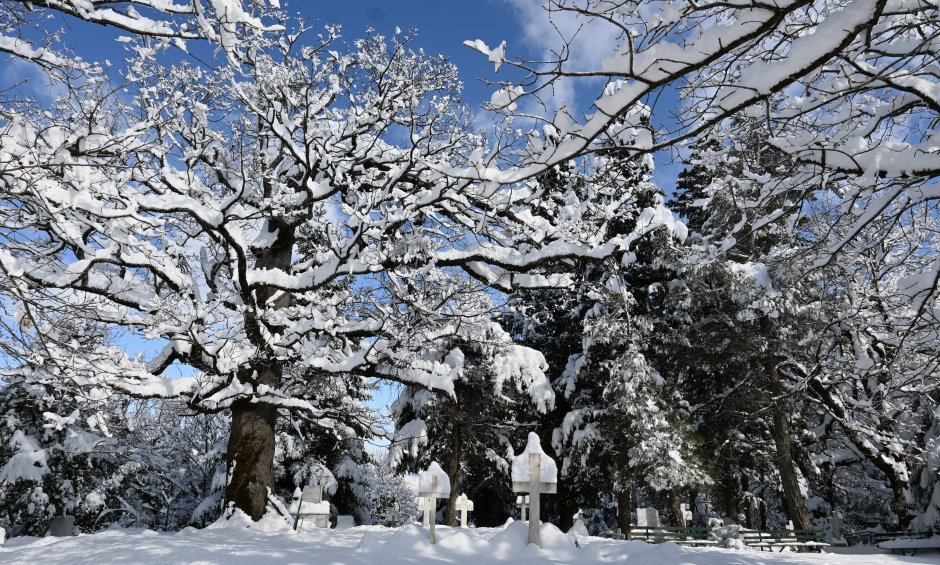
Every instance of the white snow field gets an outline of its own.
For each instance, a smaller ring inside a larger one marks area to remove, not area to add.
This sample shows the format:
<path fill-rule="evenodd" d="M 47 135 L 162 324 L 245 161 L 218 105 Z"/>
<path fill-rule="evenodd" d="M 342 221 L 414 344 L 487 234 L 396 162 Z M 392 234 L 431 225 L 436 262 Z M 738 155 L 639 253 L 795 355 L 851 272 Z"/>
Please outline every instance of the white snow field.
<path fill-rule="evenodd" d="M 377 526 L 356 527 L 344 530 L 308 529 L 296 534 L 281 520 L 267 519 L 255 524 L 240 516 L 226 523 L 218 523 L 202 530 L 189 528 L 177 533 L 161 533 L 138 529 L 114 529 L 95 534 L 66 538 L 13 538 L 0 549 L 0 563 L 6 565 L 67 563 L 71 565 L 156 564 L 242 565 L 315 563 L 325 565 L 445 563 L 471 565 L 497 563 L 520 565 L 540 563 L 559 563 L 585 565 L 616 563 L 636 565 L 887 565 L 940 563 L 940 553 L 905 557 L 886 554 L 868 555 L 773 553 L 745 550 L 686 548 L 671 543 L 651 545 L 638 541 L 618 541 L 594 537 L 580 539 L 581 548 L 576 547 L 566 534 L 549 524 L 542 527 L 543 549 L 527 545 L 527 523 L 512 522 L 501 528 L 462 529 L 443 527 L 438 528 L 438 544 L 428 545 L 426 530 L 414 525 L 393 529 Z"/>

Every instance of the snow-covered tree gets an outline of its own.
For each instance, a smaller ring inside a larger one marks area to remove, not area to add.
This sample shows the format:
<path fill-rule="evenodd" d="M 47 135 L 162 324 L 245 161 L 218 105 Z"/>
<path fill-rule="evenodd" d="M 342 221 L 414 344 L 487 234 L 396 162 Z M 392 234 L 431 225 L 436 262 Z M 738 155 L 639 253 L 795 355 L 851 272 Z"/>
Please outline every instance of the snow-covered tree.
<path fill-rule="evenodd" d="M 65 348 L 57 354 L 81 358 L 61 376 L 69 380 L 85 364 L 94 364 L 96 385 L 136 397 L 184 397 L 195 410 L 231 413 L 226 500 L 255 518 L 262 516 L 274 478 L 275 430 L 278 410 L 302 411 L 328 428 L 334 411 L 293 393 L 291 371 L 383 378 L 451 393 L 459 368 L 442 339 L 453 335 L 472 341 L 488 331 L 491 306 L 482 289 L 552 284 L 565 278 L 527 275 L 534 266 L 570 255 L 604 256 L 631 245 L 631 233 L 611 240 L 565 228 L 531 213 L 540 195 L 524 187 L 461 179 L 444 173 L 481 161 L 484 149 L 456 101 L 460 88 L 454 67 L 442 59 L 409 50 L 404 36 L 368 38 L 343 49 L 329 30 L 311 45 L 292 31 L 253 38 L 250 62 L 237 57 L 212 68 L 157 63 L 157 47 L 143 40 L 129 43 L 133 57 L 123 77 L 128 96 L 115 94 L 104 75 L 73 87 L 53 109 L 12 113 L 6 118 L 0 162 L 16 165 L 0 169 L 1 217 L 9 234 L 0 257 L 4 274 L 29 301 L 89 301 L 89 318 L 106 326 L 124 328 L 164 348 L 156 357 Z M 198 370 L 193 378 L 171 379 L 162 374 L 175 362 Z M 318 243 L 311 253 L 303 249 L 313 236 Z M 648 215 L 667 219 L 660 206 Z M 521 366 L 538 358 L 522 355 Z"/>

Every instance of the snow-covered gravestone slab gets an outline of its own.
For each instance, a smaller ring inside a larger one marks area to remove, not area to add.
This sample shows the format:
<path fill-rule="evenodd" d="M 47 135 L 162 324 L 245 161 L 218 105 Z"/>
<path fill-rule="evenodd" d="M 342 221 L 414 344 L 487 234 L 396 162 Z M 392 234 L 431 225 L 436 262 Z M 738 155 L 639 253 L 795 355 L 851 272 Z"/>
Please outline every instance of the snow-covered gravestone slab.
<path fill-rule="evenodd" d="M 419 496 L 417 503 L 418 510 L 423 512 L 423 525 L 430 525 L 431 513 L 436 512 L 437 506 L 437 498 L 420 498 Z"/>
<path fill-rule="evenodd" d="M 527 445 L 523 453 L 513 458 L 512 467 L 512 483 L 514 492 L 529 493 L 529 543 L 541 546 L 540 539 L 540 494 L 553 494 L 557 492 L 557 466 L 554 460 L 543 452 L 538 435 L 530 431 Z"/>
<path fill-rule="evenodd" d="M 682 515 L 683 527 L 688 527 L 693 519 L 693 515 L 687 504 L 683 503 L 680 506 L 680 511 Z"/>
<path fill-rule="evenodd" d="M 299 531 L 307 520 L 313 522 L 314 527 L 323 528 L 329 528 L 329 519 L 330 507 L 328 502 L 322 500 L 322 485 L 304 485 L 302 492 L 295 491 L 294 496 L 294 500 L 291 505 L 290 510 L 295 517 L 294 524 L 294 529 Z"/>
<path fill-rule="evenodd" d="M 74 516 L 64 515 L 66 516 L 57 516 L 51 519 L 47 535 L 55 537 L 64 537 L 76 535 L 75 534 Z"/>
<path fill-rule="evenodd" d="M 578 536 L 585 537 L 589 536 L 589 532 L 584 522 L 585 516 L 583 510 L 579 509 L 577 513 L 573 515 L 573 526 L 568 530 L 568 534 Z"/>
<path fill-rule="evenodd" d="M 436 462 L 432 462 L 429 466 L 427 470 L 419 474 L 418 497 L 424 501 L 423 506 L 425 510 L 425 516 L 428 520 L 429 530 L 429 543 L 433 545 L 436 541 L 435 531 L 436 512 L 427 510 L 432 507 L 436 508 L 437 499 L 449 498 L 450 494 L 450 484 L 449 477 Z"/>
<path fill-rule="evenodd" d="M 528 515 L 529 502 L 530 500 L 528 495 L 518 495 L 516 499 L 516 504 L 519 509 L 520 513 L 520 520 L 525 521 Z"/>
<path fill-rule="evenodd" d="M 661 527 L 658 510 L 654 508 L 637 508 L 637 526 L 642 527 Z"/>
<path fill-rule="evenodd" d="M 459 514 L 460 527 L 465 528 L 467 527 L 468 517 L 468 513 L 474 510 L 474 503 L 465 494 L 461 494 L 455 501 L 455 509 Z"/>
<path fill-rule="evenodd" d="M 847 545 L 847 544 L 843 537 L 841 530 L 843 523 L 843 516 L 840 511 L 835 511 L 829 519 L 830 523 L 829 543 L 839 545 Z"/>

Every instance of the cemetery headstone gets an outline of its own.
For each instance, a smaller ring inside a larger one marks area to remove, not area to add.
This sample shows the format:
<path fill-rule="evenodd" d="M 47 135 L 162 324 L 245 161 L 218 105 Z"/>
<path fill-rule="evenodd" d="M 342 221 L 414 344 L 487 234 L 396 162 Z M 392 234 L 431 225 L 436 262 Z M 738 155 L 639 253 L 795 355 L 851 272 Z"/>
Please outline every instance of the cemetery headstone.
<path fill-rule="evenodd" d="M 843 517 L 842 513 L 838 511 L 834 511 L 832 515 L 829 519 L 830 523 L 829 543 L 840 545 L 847 545 L 845 540 L 843 537 L 841 530 L 843 523 Z"/>
<path fill-rule="evenodd" d="M 637 508 L 637 526 L 646 527 L 661 527 L 658 510 L 654 508 Z"/>
<path fill-rule="evenodd" d="M 540 495 L 545 494 L 552 494 L 557 493 L 557 464 L 542 450 L 538 435 L 530 431 L 525 451 L 512 459 L 512 483 L 514 492 L 529 494 L 529 542 L 541 547 L 540 538 Z"/>
<path fill-rule="evenodd" d="M 431 518 L 431 513 L 436 513 L 437 505 L 437 499 L 433 498 L 424 498 L 418 497 L 418 510 L 423 512 L 423 518 L 422 522 L 425 526 L 429 526 Z"/>
<path fill-rule="evenodd" d="M 523 521 L 527 520 L 529 503 L 529 495 L 518 495 L 516 498 L 516 504 L 520 511 L 520 520 Z"/>
<path fill-rule="evenodd" d="M 584 522 L 585 515 L 583 510 L 579 509 L 578 512 L 573 515 L 573 526 L 566 532 L 570 535 L 580 536 L 585 537 L 590 535 L 585 523 Z"/>
<path fill-rule="evenodd" d="M 693 515 L 687 504 L 683 503 L 680 506 L 680 510 L 682 517 L 682 526 L 685 527 L 689 526 L 693 519 Z"/>
<path fill-rule="evenodd" d="M 451 488 L 448 476 L 436 462 L 432 462 L 429 466 L 427 470 L 419 474 L 419 481 L 418 496 L 425 500 L 425 508 L 432 507 L 436 508 L 437 499 L 449 498 Z M 429 531 L 429 544 L 436 544 L 435 528 L 436 518 L 436 511 L 431 511 L 425 510 L 425 515 L 428 519 Z"/>
<path fill-rule="evenodd" d="M 56 537 L 65 537 L 75 535 L 75 520 L 74 516 L 65 515 L 63 516 L 57 516 L 51 519 L 47 534 Z"/>
<path fill-rule="evenodd" d="M 465 528 L 467 527 L 468 519 L 468 513 L 474 510 L 474 503 L 465 494 L 461 494 L 455 501 L 455 508 L 459 515 L 460 527 Z"/>
<path fill-rule="evenodd" d="M 613 539 L 618 540 L 625 540 L 627 536 L 623 533 L 622 529 L 618 527 L 613 534 Z"/>
<path fill-rule="evenodd" d="M 311 522 L 315 528 L 329 528 L 329 521 L 330 507 L 329 502 L 323 500 L 323 491 L 321 485 L 305 485 L 299 493 L 295 489 L 294 499 L 289 510 L 294 516 L 294 529 L 299 532 L 307 521 Z"/>

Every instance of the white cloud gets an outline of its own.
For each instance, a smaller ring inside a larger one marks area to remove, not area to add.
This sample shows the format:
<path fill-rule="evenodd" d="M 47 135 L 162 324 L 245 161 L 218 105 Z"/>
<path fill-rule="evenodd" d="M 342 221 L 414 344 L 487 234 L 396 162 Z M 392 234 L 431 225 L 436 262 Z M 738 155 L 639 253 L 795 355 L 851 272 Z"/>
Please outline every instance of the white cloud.
<path fill-rule="evenodd" d="M 543 3 L 527 0 L 504 0 L 515 12 L 522 29 L 522 43 L 545 60 L 553 60 L 568 42 L 568 59 L 565 64 L 568 71 L 598 70 L 601 66 L 601 62 L 612 54 L 621 41 L 618 28 L 600 21 L 587 18 L 573 12 L 561 11 L 548 12 Z M 562 80 L 555 84 L 553 95 L 542 101 L 553 111 L 564 105 L 584 111 L 588 109 L 587 104 L 593 101 L 599 93 L 603 80 L 578 78 Z"/>

